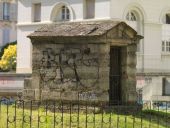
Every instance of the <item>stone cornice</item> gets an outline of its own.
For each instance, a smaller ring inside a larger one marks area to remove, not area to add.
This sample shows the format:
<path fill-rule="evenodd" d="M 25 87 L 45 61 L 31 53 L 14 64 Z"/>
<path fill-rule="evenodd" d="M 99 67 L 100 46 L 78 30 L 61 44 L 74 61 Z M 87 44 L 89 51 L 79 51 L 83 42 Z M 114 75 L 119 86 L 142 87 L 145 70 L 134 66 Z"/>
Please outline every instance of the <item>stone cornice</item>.
<path fill-rule="evenodd" d="M 170 76 L 170 72 L 165 72 L 167 73 L 163 72 L 154 72 L 156 73 L 152 72 L 147 73 L 149 72 L 145 73 L 147 72 L 137 72 L 136 75 L 139 76 Z"/>

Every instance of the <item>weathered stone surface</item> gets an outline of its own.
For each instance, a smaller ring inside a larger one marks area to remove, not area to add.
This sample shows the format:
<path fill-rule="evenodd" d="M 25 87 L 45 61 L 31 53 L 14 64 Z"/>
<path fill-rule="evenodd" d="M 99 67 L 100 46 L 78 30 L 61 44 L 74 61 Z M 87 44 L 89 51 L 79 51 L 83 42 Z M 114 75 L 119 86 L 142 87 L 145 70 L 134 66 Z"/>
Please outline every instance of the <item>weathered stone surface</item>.
<path fill-rule="evenodd" d="M 114 24 L 108 24 L 112 27 L 100 29 L 102 28 L 95 29 L 92 33 L 83 33 L 83 35 L 76 35 L 80 33 L 71 33 L 63 30 L 68 28 L 62 28 L 58 25 L 54 26 L 62 30 L 62 33 L 51 33 L 51 31 L 46 32 L 47 26 L 43 29 L 43 28 L 30 35 L 33 43 L 33 70 L 32 81 L 30 86 L 25 86 L 26 89 L 40 90 L 35 94 L 31 91 L 26 93 L 29 97 L 33 96 L 36 99 L 47 100 L 45 99 L 54 100 L 58 99 L 67 100 L 88 100 L 103 101 L 107 102 L 109 101 L 110 77 L 110 51 L 111 47 L 115 46 L 119 46 L 121 50 L 121 62 L 120 66 L 121 74 L 121 98 L 123 102 L 136 102 L 136 92 L 135 88 L 136 83 L 136 79 L 135 75 L 136 71 L 135 66 L 136 68 L 136 43 L 130 41 L 137 36 L 137 33 L 124 23 L 119 24 L 121 25 L 116 25 L 114 29 Z M 89 25 L 84 25 L 85 27 L 83 31 L 91 31 Z M 50 27 L 52 31 L 59 31 Z M 89 24 L 94 27 L 98 24 Z M 82 26 L 78 22 L 80 29 Z M 73 34 L 78 36 L 70 36 Z M 96 35 L 91 34 L 94 32 Z M 50 32 L 52 35 L 48 35 Z M 63 33 L 63 36 L 59 35 Z M 69 25 L 73 23 L 69 23 Z M 54 37 L 50 37 L 53 35 Z M 61 25 L 65 26 L 64 24 Z"/>
<path fill-rule="evenodd" d="M 24 81 L 24 89 L 28 89 L 32 88 L 32 78 L 25 78 Z"/>

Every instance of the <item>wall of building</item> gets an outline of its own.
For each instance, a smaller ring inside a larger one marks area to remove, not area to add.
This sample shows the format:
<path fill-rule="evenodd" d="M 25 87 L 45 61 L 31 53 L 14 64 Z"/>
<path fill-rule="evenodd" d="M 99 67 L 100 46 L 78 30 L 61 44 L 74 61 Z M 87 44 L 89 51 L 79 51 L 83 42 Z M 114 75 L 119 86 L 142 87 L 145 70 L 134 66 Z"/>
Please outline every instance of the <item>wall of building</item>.
<path fill-rule="evenodd" d="M 7 43 L 16 41 L 17 39 L 16 27 L 17 19 L 17 4 L 16 0 L 7 0 L 5 1 L 0 1 L 0 47 L 1 47 Z M 9 15 L 8 13 L 9 19 L 4 19 L 4 2 L 8 3 L 9 7 L 8 9 L 9 13 Z M 7 29 L 8 32 L 7 33 L 3 32 Z"/>
<path fill-rule="evenodd" d="M 28 77 L 29 77 L 31 76 L 27 74 L 23 74 L 7 73 L 0 73 L 0 97 L 7 96 L 12 96 L 17 97 L 17 96 L 20 92 L 22 93 L 24 86 L 23 87 L 24 83 L 24 79 Z"/>
<path fill-rule="evenodd" d="M 147 72 L 160 72 L 160 66 L 162 69 L 162 63 L 161 57 L 162 53 L 161 49 L 162 39 L 164 36 L 168 36 L 169 31 L 162 28 L 165 28 L 162 21 L 163 17 L 163 13 L 164 15 L 170 8 L 168 5 L 170 4 L 170 1 L 166 0 L 161 1 L 149 0 L 151 1 L 143 0 L 144 1 L 138 0 L 123 0 L 115 1 L 117 0 L 112 0 L 111 5 L 111 18 L 113 18 L 117 20 L 125 20 L 126 14 L 128 10 L 133 10 L 137 11 L 142 15 L 143 25 L 143 33 L 144 37 L 143 50 L 142 49 L 138 55 L 139 59 L 143 59 L 137 63 L 139 63 L 137 68 L 144 68 L 146 73 Z M 166 67 L 166 69 L 170 70 L 169 66 L 164 64 L 163 68 L 164 67 Z M 170 64 L 170 61 L 168 61 L 168 64 Z M 166 25 L 166 29 L 168 25 Z M 114 5 L 119 5 L 117 6 Z M 153 38 L 150 37 L 155 37 Z"/>
<path fill-rule="evenodd" d="M 119 0 L 120 1 L 112 0 L 100 0 L 95 2 L 95 18 L 93 19 L 102 19 L 111 18 L 117 20 L 125 20 L 126 14 L 128 10 L 132 9 L 140 13 L 140 17 L 143 24 L 142 25 L 143 28 L 141 28 L 143 32 L 139 33 L 144 35 L 143 36 L 145 37 L 142 44 L 141 45 L 142 48 L 138 55 L 141 61 L 137 62 L 139 63 L 137 67 L 140 69 L 145 69 L 145 72 L 155 71 L 159 70 L 157 68 L 161 67 L 161 63 L 160 62 L 162 53 L 161 49 L 162 35 L 162 22 L 161 17 L 166 11 L 168 7 L 167 5 L 170 4 L 170 1 L 166 0 L 160 1 L 155 2 L 154 0 L 147 1 L 147 0 L 142 1 L 138 0 L 125 0 L 127 1 Z M 33 31 L 29 31 L 28 33 L 32 32 L 36 29 L 39 24 L 51 23 L 51 14 L 54 8 L 61 1 L 52 0 L 48 1 L 44 0 L 42 1 L 38 0 L 34 1 L 19 0 L 18 3 L 18 9 L 19 13 L 18 18 L 18 28 L 20 31 L 20 26 L 28 28 L 27 26 L 30 25 Z M 71 20 L 76 21 L 83 20 L 84 14 L 83 10 L 84 6 L 83 3 L 85 2 L 82 0 L 77 1 L 71 0 L 63 0 L 62 3 L 69 6 L 72 10 L 72 14 L 73 16 Z M 32 6 L 34 3 L 38 3 L 41 2 L 41 7 L 42 5 L 41 12 L 42 10 L 41 17 L 41 22 L 39 23 L 32 23 Z M 27 42 L 26 44 L 30 43 L 30 41 L 24 37 L 18 36 L 18 41 Z M 18 64 L 18 72 L 22 72 L 20 69 L 20 65 L 25 65 L 25 67 L 30 68 L 28 69 L 32 68 L 25 64 Z M 23 61 L 18 60 L 18 63 L 22 63 Z M 151 61 L 150 56 L 155 59 Z M 165 67 L 165 66 L 169 69 L 167 65 L 162 66 Z M 25 12 L 27 12 L 27 15 L 25 15 Z M 155 38 L 150 38 L 151 36 Z M 26 54 L 29 56 L 31 55 Z M 157 63 L 157 65 L 154 64 Z"/>
<path fill-rule="evenodd" d="M 150 78 L 150 81 L 145 82 L 145 84 L 143 88 L 143 100 L 146 101 L 170 101 L 170 96 L 168 95 L 163 95 L 163 78 L 166 78 L 168 80 L 170 79 L 165 77 L 165 76 L 160 75 L 158 76 L 146 76 L 152 78 L 151 80 Z M 170 92 L 168 92 L 169 93 L 170 95 Z M 167 90 L 166 91 L 167 93 Z"/>
<path fill-rule="evenodd" d="M 17 33 L 19 35 L 18 37 L 17 54 L 18 52 L 17 57 L 17 72 L 20 73 L 18 72 L 27 73 L 31 73 L 32 71 L 32 44 L 30 43 L 30 39 L 26 37 L 28 36 L 28 35 L 41 26 L 41 25 L 37 24 L 39 25 L 32 25 L 22 26 L 18 26 Z"/>

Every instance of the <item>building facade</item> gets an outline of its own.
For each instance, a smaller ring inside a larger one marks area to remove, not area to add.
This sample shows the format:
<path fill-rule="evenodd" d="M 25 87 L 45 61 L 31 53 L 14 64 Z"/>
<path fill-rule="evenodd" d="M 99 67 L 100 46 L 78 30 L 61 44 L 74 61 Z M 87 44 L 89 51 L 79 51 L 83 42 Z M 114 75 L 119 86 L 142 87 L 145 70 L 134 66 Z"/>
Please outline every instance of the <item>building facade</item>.
<path fill-rule="evenodd" d="M 17 40 L 17 30 L 16 26 L 17 22 L 17 1 L 15 0 L 1 0 L 0 3 L 0 47 L 1 47 L 10 42 L 13 42 Z"/>
<path fill-rule="evenodd" d="M 146 88 L 150 87 L 151 92 L 144 91 L 145 95 L 144 100 L 170 100 L 167 95 L 170 95 L 170 86 L 169 82 L 170 72 L 170 25 L 170 0 L 148 0 L 106 0 L 28 0 L 18 0 L 18 27 L 17 31 L 18 35 L 17 37 L 18 43 L 17 70 L 18 73 L 32 73 L 32 45 L 30 40 L 27 36 L 41 26 L 45 24 L 50 24 L 58 22 L 69 22 L 105 20 L 111 19 L 115 21 L 124 21 L 136 30 L 138 34 L 144 36 L 144 39 L 140 41 L 138 46 L 137 57 L 137 88 L 146 90 Z M 152 90 L 156 90 L 154 94 Z"/>

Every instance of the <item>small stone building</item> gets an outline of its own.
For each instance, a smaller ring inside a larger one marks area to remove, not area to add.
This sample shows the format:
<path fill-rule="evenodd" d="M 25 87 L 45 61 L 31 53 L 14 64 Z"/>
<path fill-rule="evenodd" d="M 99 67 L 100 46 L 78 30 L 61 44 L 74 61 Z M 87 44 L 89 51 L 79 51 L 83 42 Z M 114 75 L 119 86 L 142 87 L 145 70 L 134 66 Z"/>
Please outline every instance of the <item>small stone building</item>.
<path fill-rule="evenodd" d="M 136 102 L 136 47 L 141 37 L 136 34 L 138 33 L 125 23 L 111 20 L 104 21 L 92 21 L 60 23 L 56 24 L 45 25 L 28 36 L 31 40 L 33 46 L 32 63 L 32 71 L 33 71 L 31 80 L 25 80 L 25 89 L 24 94 L 25 98 L 45 100 L 47 99 L 52 100 L 57 100 L 61 99 L 66 101 L 89 100 L 114 103 L 123 102 Z"/>

